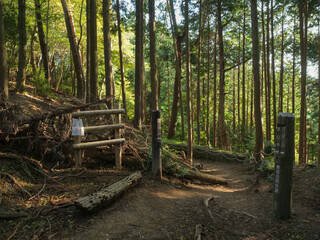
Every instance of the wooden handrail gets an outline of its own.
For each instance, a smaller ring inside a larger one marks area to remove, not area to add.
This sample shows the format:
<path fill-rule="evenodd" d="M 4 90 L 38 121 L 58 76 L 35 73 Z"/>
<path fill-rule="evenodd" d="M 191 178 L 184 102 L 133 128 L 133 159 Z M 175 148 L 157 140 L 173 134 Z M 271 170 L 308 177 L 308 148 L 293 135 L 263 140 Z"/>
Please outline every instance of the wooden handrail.
<path fill-rule="evenodd" d="M 78 112 L 74 112 L 72 113 L 72 117 L 91 116 L 100 115 L 120 114 L 124 114 L 125 112 L 125 110 L 123 109 L 110 109 L 108 110 L 91 110 Z"/>
<path fill-rule="evenodd" d="M 125 128 L 125 124 L 111 124 L 113 125 L 108 125 L 92 126 L 84 127 L 84 132 L 86 133 L 95 131 L 106 130 L 110 130 L 121 129 Z"/>
<path fill-rule="evenodd" d="M 79 143 L 73 144 L 73 149 L 76 150 L 88 148 L 102 146 L 104 146 L 116 144 L 120 144 L 125 142 L 125 140 L 124 138 L 121 138 L 117 139 L 106 140 L 91 142 Z"/>

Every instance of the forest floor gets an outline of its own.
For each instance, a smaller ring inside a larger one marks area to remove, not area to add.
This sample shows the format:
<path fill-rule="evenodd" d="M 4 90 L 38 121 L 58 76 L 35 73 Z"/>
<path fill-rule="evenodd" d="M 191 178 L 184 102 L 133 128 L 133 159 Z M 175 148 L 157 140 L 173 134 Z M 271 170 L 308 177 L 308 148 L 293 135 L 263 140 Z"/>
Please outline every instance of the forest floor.
<path fill-rule="evenodd" d="M 69 168 L 73 165 L 72 158 L 67 158 L 59 165 L 45 154 L 37 162 L 28 156 L 33 150 L 32 139 L 4 139 L 0 137 L 0 239 L 58 239 L 71 240 L 110 239 L 200 239 L 195 237 L 196 227 L 201 234 L 202 239 L 320 239 L 320 167 L 295 167 L 293 179 L 293 214 L 290 220 L 283 221 L 275 220 L 272 215 L 272 183 L 267 175 L 255 170 L 252 165 L 246 165 L 238 163 L 228 163 L 198 159 L 195 163 L 201 163 L 204 168 L 200 171 L 229 179 L 227 186 L 205 184 L 199 181 L 192 181 L 166 176 L 160 181 L 152 177 L 150 173 L 144 173 L 142 180 L 137 186 L 131 189 L 109 207 L 88 215 L 78 210 L 72 203 L 78 198 L 97 191 L 127 176 L 135 169 L 132 160 L 120 171 L 113 169 L 114 159 L 107 154 L 101 159 L 88 158 L 84 164 L 86 168 L 79 169 Z M 13 95 L 8 105 L 12 108 L 18 120 L 29 119 L 54 111 L 58 108 L 80 104 L 77 100 L 61 95 L 56 96 L 55 100 L 42 98 L 32 94 L 33 88 L 27 87 L 28 95 Z M 53 140 L 51 126 L 59 127 L 52 120 L 46 126 L 38 129 L 44 129 L 48 140 L 55 146 L 60 141 L 61 135 Z M 25 129 L 17 133 L 23 134 Z M 110 161 L 106 162 L 107 157 Z"/>

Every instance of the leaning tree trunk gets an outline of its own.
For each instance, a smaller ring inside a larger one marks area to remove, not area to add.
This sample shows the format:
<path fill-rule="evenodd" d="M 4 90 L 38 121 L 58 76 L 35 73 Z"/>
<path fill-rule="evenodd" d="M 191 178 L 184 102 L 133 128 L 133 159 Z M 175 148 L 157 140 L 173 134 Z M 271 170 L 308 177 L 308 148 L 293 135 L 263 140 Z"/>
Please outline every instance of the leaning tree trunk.
<path fill-rule="evenodd" d="M 45 40 L 45 34 L 44 34 L 42 18 L 41 11 L 41 7 L 40 0 L 35 0 L 35 4 L 36 18 L 38 30 L 38 34 L 40 45 L 42 56 L 43 65 L 44 65 L 45 76 L 49 85 L 51 84 L 50 72 L 49 65 L 49 60 L 48 49 L 47 44 Z"/>
<path fill-rule="evenodd" d="M 254 88 L 254 104 L 255 126 L 256 130 L 255 131 L 256 136 L 255 137 L 255 158 L 258 163 L 263 159 L 262 152 L 264 148 L 263 128 L 262 121 L 261 107 L 260 84 L 259 61 L 259 32 L 258 28 L 257 5 L 257 0 L 251 0 L 251 10 L 252 32 L 252 58 L 253 66 Z"/>
<path fill-rule="evenodd" d="M 7 65 L 6 57 L 5 38 L 4 20 L 3 9 L 3 0 L 0 0 L 0 100 L 4 100 L 4 99 L 8 98 L 8 84 Z"/>
<path fill-rule="evenodd" d="M 19 37 L 19 55 L 18 72 L 16 86 L 16 91 L 21 92 L 25 92 L 26 71 L 26 22 L 25 17 L 26 5 L 25 0 L 20 0 L 18 1 L 19 9 L 18 23 Z"/>
<path fill-rule="evenodd" d="M 115 93 L 114 88 L 114 82 L 112 70 L 111 51 L 111 46 L 110 25 L 110 0 L 103 0 L 103 27 L 104 43 L 104 47 L 105 71 L 106 91 L 106 97 L 114 97 Z M 114 99 L 112 98 L 107 104 L 107 105 L 109 109 L 113 109 Z"/>
<path fill-rule="evenodd" d="M 220 67 L 219 94 L 219 102 L 218 123 L 218 142 L 220 146 L 224 149 L 225 149 L 229 150 L 230 148 L 228 141 L 227 130 L 226 131 L 225 116 L 225 76 L 224 65 L 225 61 L 224 57 L 223 34 L 222 18 L 222 14 L 221 10 L 222 6 L 221 0 L 218 0 L 217 17 L 218 15 L 218 23 L 219 45 L 219 53 Z"/>
<path fill-rule="evenodd" d="M 77 39 L 74 25 L 72 13 L 69 9 L 68 5 L 70 5 L 69 0 L 61 0 L 61 1 L 63 8 L 68 36 L 69 41 L 72 54 L 72 58 L 73 60 L 75 73 L 77 80 L 77 98 L 84 100 L 85 94 L 85 89 L 84 84 L 85 86 L 84 76 L 81 61 L 80 55 L 77 46 Z"/>

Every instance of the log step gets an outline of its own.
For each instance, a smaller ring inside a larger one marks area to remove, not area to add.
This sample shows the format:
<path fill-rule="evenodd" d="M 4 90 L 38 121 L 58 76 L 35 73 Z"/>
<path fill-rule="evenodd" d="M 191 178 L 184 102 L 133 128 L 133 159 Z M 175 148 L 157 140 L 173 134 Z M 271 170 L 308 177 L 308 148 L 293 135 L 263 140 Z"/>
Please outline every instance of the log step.
<path fill-rule="evenodd" d="M 188 170 L 189 175 L 186 175 L 185 177 L 192 180 L 194 179 L 213 184 L 216 184 L 227 185 L 228 183 L 227 179 L 209 174 L 204 173 L 195 171 L 193 170 Z"/>
<path fill-rule="evenodd" d="M 141 180 L 142 176 L 141 172 L 136 172 L 123 179 L 107 187 L 96 193 L 80 198 L 75 201 L 75 206 L 83 210 L 90 212 L 94 211 L 102 207 L 105 207 L 109 205 L 123 193 L 124 191 L 133 186 L 139 181 Z"/>
<path fill-rule="evenodd" d="M 89 132 L 105 130 L 110 130 L 121 129 L 125 128 L 125 124 L 114 124 L 110 125 L 106 125 L 94 126 L 84 127 L 84 131 L 85 133 Z"/>
<path fill-rule="evenodd" d="M 125 112 L 125 110 L 123 109 L 110 109 L 108 110 L 92 110 L 86 111 L 74 112 L 72 113 L 72 117 L 90 116 L 106 115 L 115 114 L 124 114 Z"/>
<path fill-rule="evenodd" d="M 73 144 L 73 149 L 76 150 L 88 148 L 102 146 L 112 145 L 116 144 L 120 144 L 125 142 L 125 140 L 124 138 L 121 138 L 117 139 L 106 140 L 91 142 L 79 143 Z"/>

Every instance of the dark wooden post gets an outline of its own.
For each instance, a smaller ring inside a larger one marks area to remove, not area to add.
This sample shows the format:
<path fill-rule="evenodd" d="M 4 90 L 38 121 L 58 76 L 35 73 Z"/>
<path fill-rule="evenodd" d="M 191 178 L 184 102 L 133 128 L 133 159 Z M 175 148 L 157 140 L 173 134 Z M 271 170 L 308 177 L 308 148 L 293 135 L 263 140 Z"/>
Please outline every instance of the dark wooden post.
<path fill-rule="evenodd" d="M 161 152 L 161 120 L 160 115 L 161 115 L 159 110 L 153 110 L 152 113 L 152 171 L 155 176 L 158 176 L 161 180 L 162 176 L 162 171 Z"/>
<path fill-rule="evenodd" d="M 279 219 L 289 219 L 291 215 L 292 197 L 292 178 L 293 166 L 295 157 L 294 142 L 294 129 L 295 119 L 293 114 L 289 113 L 279 113 L 278 117 L 276 133 L 276 144 L 274 156 L 275 158 L 274 183 L 273 206 L 273 212 L 275 217 Z"/>

